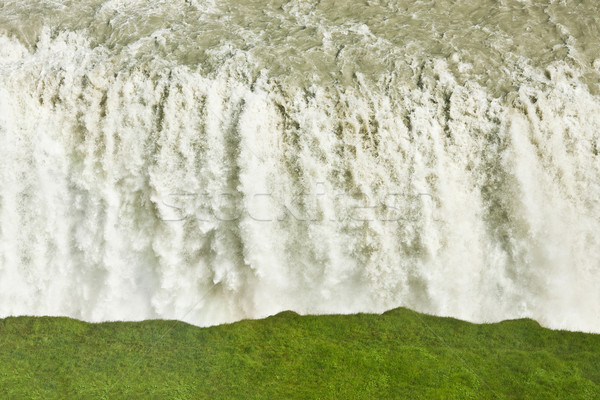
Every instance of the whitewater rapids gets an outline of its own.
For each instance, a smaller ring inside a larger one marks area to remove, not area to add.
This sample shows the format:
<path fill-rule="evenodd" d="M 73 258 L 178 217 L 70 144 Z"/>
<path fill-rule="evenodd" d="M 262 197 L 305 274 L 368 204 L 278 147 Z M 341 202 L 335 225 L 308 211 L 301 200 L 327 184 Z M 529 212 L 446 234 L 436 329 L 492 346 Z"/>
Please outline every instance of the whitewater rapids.
<path fill-rule="evenodd" d="M 410 1 L 235 1 L 5 0 L 0 3 L 0 315 L 63 315 L 91 321 L 163 318 L 208 325 L 266 316 L 284 310 L 306 313 L 380 312 L 400 305 L 424 312 L 481 322 L 528 316 L 551 328 L 600 332 L 600 8 L 596 1 L 482 1 L 475 7 L 468 0 Z"/>

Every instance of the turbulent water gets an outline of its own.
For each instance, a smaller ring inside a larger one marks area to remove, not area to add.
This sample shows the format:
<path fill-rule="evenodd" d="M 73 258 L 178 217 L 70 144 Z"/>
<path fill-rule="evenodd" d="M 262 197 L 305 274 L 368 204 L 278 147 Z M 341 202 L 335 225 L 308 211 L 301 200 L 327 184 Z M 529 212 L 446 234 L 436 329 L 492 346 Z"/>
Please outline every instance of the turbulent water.
<path fill-rule="evenodd" d="M 596 0 L 537 1 L 523 0 L 257 1 L 137 0 L 1 0 L 0 5 L 0 315 L 64 315 L 89 320 L 169 318 L 205 325 L 264 316 L 288 309 L 303 313 L 379 312 L 398 306 L 480 322 L 530 316 L 547 327 L 600 332 L 600 7 Z"/>

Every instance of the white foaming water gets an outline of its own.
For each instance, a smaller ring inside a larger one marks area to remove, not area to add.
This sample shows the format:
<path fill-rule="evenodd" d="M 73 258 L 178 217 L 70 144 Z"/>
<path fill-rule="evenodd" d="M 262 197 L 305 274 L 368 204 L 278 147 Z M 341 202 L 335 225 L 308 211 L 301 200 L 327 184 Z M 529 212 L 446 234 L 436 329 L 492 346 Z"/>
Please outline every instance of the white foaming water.
<path fill-rule="evenodd" d="M 442 27 L 428 26 L 430 7 L 391 2 L 356 11 L 298 2 L 257 5 L 250 1 L 242 11 L 210 3 L 89 1 L 83 2 L 7 2 L 0 12 L 0 315 L 65 315 L 91 321 L 166 318 L 206 325 L 264 316 L 288 309 L 303 313 L 380 312 L 397 306 L 479 322 L 531 316 L 547 327 L 600 332 L 600 99 L 598 92 L 600 60 L 591 58 L 595 45 L 583 40 L 599 28 L 585 18 L 576 27 L 559 4 L 542 8 L 522 2 L 501 2 L 482 13 L 454 5 L 457 15 L 435 19 Z M 525 13 L 533 29 L 510 33 L 502 23 Z M 478 47 L 479 33 L 490 43 Z"/>

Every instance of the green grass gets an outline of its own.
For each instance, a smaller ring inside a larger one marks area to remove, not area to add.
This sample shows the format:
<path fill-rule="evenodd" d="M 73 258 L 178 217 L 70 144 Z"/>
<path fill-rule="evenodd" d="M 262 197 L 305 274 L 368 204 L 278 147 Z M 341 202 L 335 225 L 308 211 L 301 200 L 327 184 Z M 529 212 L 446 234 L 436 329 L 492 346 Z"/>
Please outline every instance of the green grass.
<path fill-rule="evenodd" d="M 301 316 L 288 312 L 262 320 L 248 321 L 208 328 L 199 328 L 180 322 L 166 321 L 118 322 L 91 324 L 65 318 L 12 317 L 0 320 L 0 399 L 52 398 L 261 399 L 394 399 L 600 399 L 600 335 L 547 330 L 530 320 L 508 321 L 496 324 L 476 325 L 452 319 L 422 315 L 406 309 L 397 309 L 381 315 L 364 314 L 341 316 Z"/>

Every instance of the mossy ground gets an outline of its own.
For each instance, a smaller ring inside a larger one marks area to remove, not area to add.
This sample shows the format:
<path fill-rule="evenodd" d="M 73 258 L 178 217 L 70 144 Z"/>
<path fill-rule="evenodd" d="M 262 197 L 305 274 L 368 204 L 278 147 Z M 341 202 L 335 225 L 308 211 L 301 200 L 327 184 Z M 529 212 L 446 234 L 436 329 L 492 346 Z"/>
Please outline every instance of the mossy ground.
<path fill-rule="evenodd" d="M 12 317 L 0 320 L 0 399 L 48 398 L 265 399 L 541 399 L 600 399 L 600 335 L 547 330 L 530 320 L 508 321 L 496 324 L 476 325 L 452 319 L 422 315 L 406 309 L 397 309 L 381 315 L 363 314 L 340 316 L 302 316 L 289 312 L 265 319 L 206 328 L 170 321 L 118 322 L 91 324 L 66 318 Z"/>

